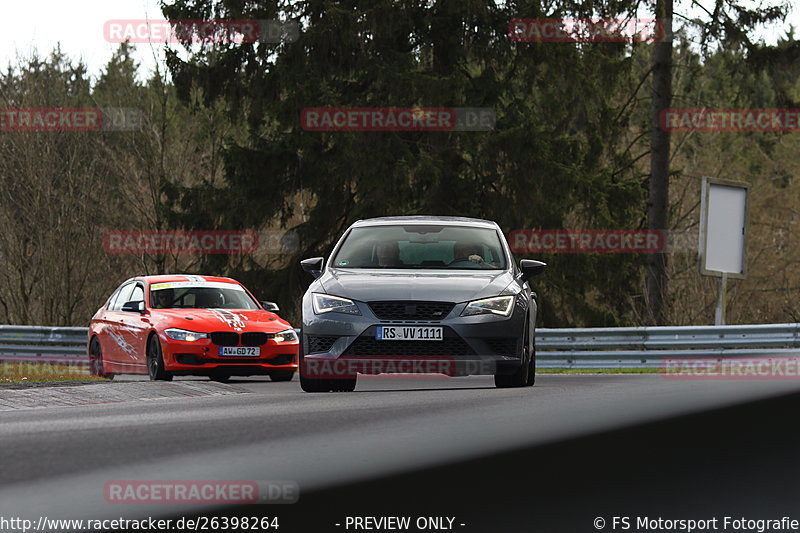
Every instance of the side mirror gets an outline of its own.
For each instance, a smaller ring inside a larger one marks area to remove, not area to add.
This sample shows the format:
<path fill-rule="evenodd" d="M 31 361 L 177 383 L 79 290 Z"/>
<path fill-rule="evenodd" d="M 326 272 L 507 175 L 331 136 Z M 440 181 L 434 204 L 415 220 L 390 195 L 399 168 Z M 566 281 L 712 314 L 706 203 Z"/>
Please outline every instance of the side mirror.
<path fill-rule="evenodd" d="M 275 312 L 279 311 L 280 310 L 279 306 L 275 303 L 270 301 L 260 301 L 261 304 L 264 309 L 268 311 Z"/>
<path fill-rule="evenodd" d="M 134 312 L 142 314 L 144 313 L 144 301 L 129 301 L 122 306 L 121 311 L 126 312 Z"/>
<path fill-rule="evenodd" d="M 540 261 L 524 259 L 520 261 L 521 279 L 525 281 L 532 277 L 540 274 L 544 271 L 546 267 L 546 263 Z"/>
<path fill-rule="evenodd" d="M 301 266 L 304 271 L 310 273 L 315 279 L 321 276 L 324 264 L 324 257 L 316 257 L 307 259 L 301 261 Z"/>

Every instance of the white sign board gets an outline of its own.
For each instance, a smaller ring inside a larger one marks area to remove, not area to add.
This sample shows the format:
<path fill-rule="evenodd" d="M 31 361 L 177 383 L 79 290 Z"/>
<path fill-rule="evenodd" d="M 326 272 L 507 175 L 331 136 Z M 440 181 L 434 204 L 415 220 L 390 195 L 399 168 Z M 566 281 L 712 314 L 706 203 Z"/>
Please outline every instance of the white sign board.
<path fill-rule="evenodd" d="M 701 199 L 700 244 L 700 274 L 715 276 L 726 275 L 731 278 L 746 278 L 746 249 L 748 197 L 749 184 L 703 178 Z"/>

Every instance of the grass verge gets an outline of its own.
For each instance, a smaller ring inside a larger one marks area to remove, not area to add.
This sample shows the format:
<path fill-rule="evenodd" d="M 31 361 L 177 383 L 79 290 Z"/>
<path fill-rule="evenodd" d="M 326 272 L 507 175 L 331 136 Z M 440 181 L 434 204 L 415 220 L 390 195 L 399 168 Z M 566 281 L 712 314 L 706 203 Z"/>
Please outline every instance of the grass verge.
<path fill-rule="evenodd" d="M 41 383 L 57 383 L 104 382 L 108 380 L 90 374 L 88 363 L 48 363 L 13 361 L 0 361 L 0 386 L 19 385 Z"/>

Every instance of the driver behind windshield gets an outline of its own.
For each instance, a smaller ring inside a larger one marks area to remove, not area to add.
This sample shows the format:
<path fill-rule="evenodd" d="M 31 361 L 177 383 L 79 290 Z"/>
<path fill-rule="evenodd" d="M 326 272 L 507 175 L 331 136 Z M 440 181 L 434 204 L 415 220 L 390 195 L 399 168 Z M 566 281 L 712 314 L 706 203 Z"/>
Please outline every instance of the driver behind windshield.
<path fill-rule="evenodd" d="M 154 291 L 155 299 L 153 303 L 153 308 L 162 309 L 166 309 L 171 307 L 173 303 L 174 297 L 174 293 L 173 289 L 161 289 L 163 290 Z"/>
<path fill-rule="evenodd" d="M 454 258 L 453 262 L 462 261 L 470 261 L 476 263 L 484 263 L 485 261 L 481 255 L 482 249 L 481 245 L 473 242 L 465 242 L 461 241 L 454 244 Z"/>
<path fill-rule="evenodd" d="M 402 261 L 400 261 L 400 255 L 399 246 L 396 241 L 383 241 L 377 243 L 376 248 L 377 263 L 379 267 L 398 267 L 403 265 Z"/>
<path fill-rule="evenodd" d="M 213 291 L 202 291 L 197 294 L 197 308 L 221 308 L 223 304 L 222 296 L 219 292 Z"/>

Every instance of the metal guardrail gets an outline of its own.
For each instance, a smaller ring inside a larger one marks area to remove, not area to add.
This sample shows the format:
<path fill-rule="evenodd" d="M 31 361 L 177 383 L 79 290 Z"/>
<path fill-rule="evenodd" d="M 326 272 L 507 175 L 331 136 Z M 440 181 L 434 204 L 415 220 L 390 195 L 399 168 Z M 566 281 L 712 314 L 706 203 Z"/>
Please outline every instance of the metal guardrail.
<path fill-rule="evenodd" d="M 704 358 L 767 357 L 782 357 L 800 355 L 800 323 L 779 324 L 712 326 L 676 326 L 609 328 L 573 328 L 537 329 L 537 368 L 600 368 L 659 367 L 665 359 L 695 357 Z"/>
<path fill-rule="evenodd" d="M 28 360 L 46 362 L 70 362 L 87 360 L 87 342 L 88 328 L 82 327 L 60 327 L 0 325 L 0 360 L 24 361 Z"/>
<path fill-rule="evenodd" d="M 541 368 L 600 368 L 659 367 L 664 359 L 691 357 L 722 358 L 737 357 L 783 357 L 800 354 L 800 323 L 781 324 L 708 326 L 605 328 L 539 328 L 536 336 L 537 366 Z M 0 360 L 55 362 L 85 361 L 88 329 L 81 327 L 57 327 L 0 325 Z"/>

